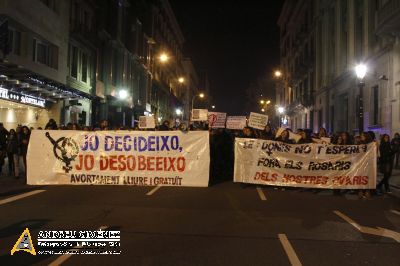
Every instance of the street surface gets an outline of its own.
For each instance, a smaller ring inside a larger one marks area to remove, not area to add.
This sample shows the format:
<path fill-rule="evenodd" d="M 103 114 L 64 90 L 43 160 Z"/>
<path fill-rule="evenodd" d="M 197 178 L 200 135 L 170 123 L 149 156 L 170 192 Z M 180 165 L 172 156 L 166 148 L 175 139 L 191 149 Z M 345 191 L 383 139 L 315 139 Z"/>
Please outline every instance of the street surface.
<path fill-rule="evenodd" d="M 348 194 L 335 196 L 328 190 L 317 193 L 311 190 L 299 189 L 276 190 L 271 187 L 246 186 L 229 182 L 223 182 L 206 188 L 162 187 L 95 186 L 52 186 L 32 187 L 19 191 L 0 193 L 0 265 L 69 265 L 386 265 L 400 265 L 400 199 L 389 195 L 360 200 L 357 195 Z M 95 230 L 103 226 L 121 231 L 121 255 L 88 255 L 58 256 L 32 255 L 21 250 L 10 257 L 10 251 L 24 229 L 28 226 L 36 249 L 39 230 Z"/>

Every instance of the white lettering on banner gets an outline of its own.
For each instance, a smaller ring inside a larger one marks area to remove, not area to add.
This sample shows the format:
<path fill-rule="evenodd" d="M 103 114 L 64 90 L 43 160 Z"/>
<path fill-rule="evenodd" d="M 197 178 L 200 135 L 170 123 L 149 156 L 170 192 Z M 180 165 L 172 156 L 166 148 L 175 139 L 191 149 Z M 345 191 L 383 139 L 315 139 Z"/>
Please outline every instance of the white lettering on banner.
<path fill-rule="evenodd" d="M 73 184 L 79 185 L 83 184 L 100 185 L 126 185 L 149 186 L 159 185 L 170 186 L 193 186 L 204 187 L 208 186 L 209 174 L 209 135 L 207 131 L 202 131 L 183 133 L 179 131 L 169 132 L 142 131 L 124 132 L 112 132 L 108 131 L 94 132 L 64 131 L 48 131 L 36 130 L 32 132 L 28 148 L 27 161 L 28 166 L 27 183 L 31 185 L 50 184 Z M 44 156 L 37 156 L 38 151 L 42 152 Z"/>
<path fill-rule="evenodd" d="M 237 182 L 272 185 L 277 186 L 310 187 L 319 188 L 342 189 L 374 189 L 376 185 L 377 168 L 376 167 L 377 151 L 376 144 L 372 143 L 367 145 L 334 145 L 312 144 L 295 144 L 293 145 L 280 142 L 254 139 L 250 139 L 236 138 L 235 147 L 234 181 Z"/>
<path fill-rule="evenodd" d="M 268 116 L 262 114 L 251 112 L 249 117 L 249 121 L 248 126 L 254 128 L 262 130 L 264 129 L 268 122 Z"/>
<path fill-rule="evenodd" d="M 27 104 L 44 108 L 46 103 L 45 99 L 40 98 L 31 96 L 16 92 L 10 91 L 7 89 L 0 87 L 0 98 L 24 104 Z"/>
<path fill-rule="evenodd" d="M 227 119 L 226 124 L 226 128 L 229 129 L 242 130 L 245 126 L 246 128 L 246 117 L 244 116 L 228 116 Z"/>
<path fill-rule="evenodd" d="M 226 114 L 227 113 L 213 112 L 208 112 L 208 117 L 209 127 L 214 128 L 225 128 Z"/>

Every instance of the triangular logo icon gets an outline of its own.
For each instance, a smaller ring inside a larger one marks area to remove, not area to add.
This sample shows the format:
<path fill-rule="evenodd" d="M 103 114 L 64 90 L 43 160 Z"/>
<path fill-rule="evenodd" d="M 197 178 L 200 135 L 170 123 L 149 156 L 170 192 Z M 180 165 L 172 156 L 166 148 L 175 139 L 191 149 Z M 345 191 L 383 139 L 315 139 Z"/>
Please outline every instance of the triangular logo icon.
<path fill-rule="evenodd" d="M 11 255 L 12 255 L 17 251 L 24 251 L 29 253 L 33 255 L 36 255 L 36 252 L 34 247 L 32 243 L 32 239 L 29 231 L 27 227 L 20 236 L 16 243 L 11 251 Z"/>

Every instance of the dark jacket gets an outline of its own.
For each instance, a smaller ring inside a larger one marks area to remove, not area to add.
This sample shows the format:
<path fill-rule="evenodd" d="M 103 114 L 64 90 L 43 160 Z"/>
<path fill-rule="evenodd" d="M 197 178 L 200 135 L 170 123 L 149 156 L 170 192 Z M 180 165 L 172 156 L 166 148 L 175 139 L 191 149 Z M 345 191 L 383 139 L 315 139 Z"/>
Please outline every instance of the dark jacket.
<path fill-rule="evenodd" d="M 17 135 L 11 135 L 8 137 L 7 144 L 7 153 L 18 154 L 19 154 L 19 150 L 20 146 L 19 140 Z"/>
<path fill-rule="evenodd" d="M 28 134 L 24 134 L 22 133 L 20 137 L 20 154 L 24 156 L 25 154 L 26 156 L 27 152 L 29 141 L 30 135 Z"/>

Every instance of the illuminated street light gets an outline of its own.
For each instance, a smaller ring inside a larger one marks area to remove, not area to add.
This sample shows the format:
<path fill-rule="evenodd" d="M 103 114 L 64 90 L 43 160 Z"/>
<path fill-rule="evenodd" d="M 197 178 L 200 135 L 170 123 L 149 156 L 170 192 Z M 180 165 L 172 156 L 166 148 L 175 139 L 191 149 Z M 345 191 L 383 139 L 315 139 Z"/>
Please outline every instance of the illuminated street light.
<path fill-rule="evenodd" d="M 211 108 L 214 109 L 215 109 L 215 105 L 212 105 Z"/>
<path fill-rule="evenodd" d="M 285 108 L 283 107 L 278 107 L 278 111 L 281 115 L 282 114 L 285 112 Z"/>
<path fill-rule="evenodd" d="M 264 100 L 260 100 L 260 104 L 264 104 L 266 102 Z"/>
<path fill-rule="evenodd" d="M 263 108 L 260 110 L 263 112 L 265 112 L 265 109 Z"/>
<path fill-rule="evenodd" d="M 125 90 L 120 90 L 118 93 L 118 97 L 121 99 L 126 99 L 128 96 L 128 92 Z"/>
<path fill-rule="evenodd" d="M 159 60 L 163 63 L 167 62 L 169 60 L 169 56 L 165 53 L 161 53 L 159 57 Z"/>
<path fill-rule="evenodd" d="M 355 69 L 356 74 L 357 78 L 359 78 L 361 80 L 365 77 L 367 69 L 366 65 L 362 64 L 360 64 L 356 66 Z"/>
<path fill-rule="evenodd" d="M 359 112 L 358 117 L 359 121 L 358 122 L 359 130 L 359 134 L 364 131 L 364 121 L 363 99 L 363 92 L 364 82 L 363 80 L 366 74 L 367 70 L 367 69 L 366 65 L 362 64 L 360 64 L 355 67 L 355 69 L 356 75 L 359 80 L 358 85 L 359 90 L 358 105 L 359 109 L 358 112 Z"/>
<path fill-rule="evenodd" d="M 178 116 L 182 114 L 183 113 L 181 109 L 176 109 L 176 113 Z"/>
<path fill-rule="evenodd" d="M 266 104 L 270 104 L 272 102 L 269 100 L 267 100 Z"/>
<path fill-rule="evenodd" d="M 183 82 L 184 84 L 185 80 L 183 77 L 179 77 L 178 82 L 182 84 Z"/>
<path fill-rule="evenodd" d="M 194 105 L 194 101 L 196 97 L 203 98 L 205 97 L 205 94 L 203 93 L 199 93 L 201 94 L 197 94 L 193 95 L 192 100 L 191 107 L 192 113 L 193 111 Z"/>
<path fill-rule="evenodd" d="M 274 73 L 275 77 L 279 78 L 280 77 L 282 76 L 282 72 L 278 70 L 277 69 Z"/>

